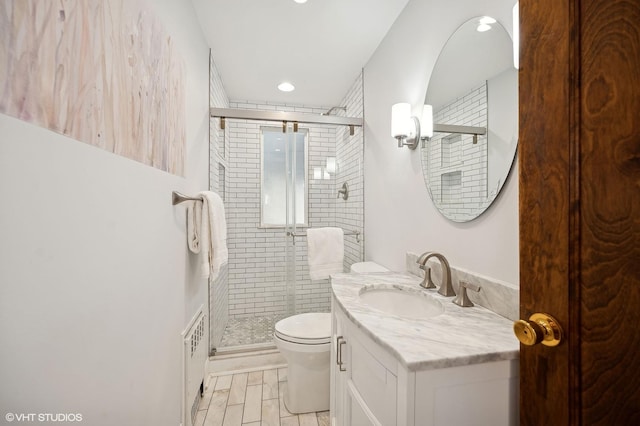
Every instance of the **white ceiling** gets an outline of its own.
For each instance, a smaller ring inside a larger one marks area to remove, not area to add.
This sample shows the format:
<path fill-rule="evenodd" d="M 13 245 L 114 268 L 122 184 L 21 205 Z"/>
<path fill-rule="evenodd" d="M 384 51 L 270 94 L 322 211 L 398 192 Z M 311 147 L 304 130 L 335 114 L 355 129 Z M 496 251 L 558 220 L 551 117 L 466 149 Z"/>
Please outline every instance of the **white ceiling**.
<path fill-rule="evenodd" d="M 232 100 L 264 101 L 314 106 L 337 106 L 409 0 L 310 0 L 302 5 L 290 0 L 192 0 L 228 96 Z M 280 92 L 276 86 L 284 80 L 295 84 L 296 90 L 288 93 Z"/>

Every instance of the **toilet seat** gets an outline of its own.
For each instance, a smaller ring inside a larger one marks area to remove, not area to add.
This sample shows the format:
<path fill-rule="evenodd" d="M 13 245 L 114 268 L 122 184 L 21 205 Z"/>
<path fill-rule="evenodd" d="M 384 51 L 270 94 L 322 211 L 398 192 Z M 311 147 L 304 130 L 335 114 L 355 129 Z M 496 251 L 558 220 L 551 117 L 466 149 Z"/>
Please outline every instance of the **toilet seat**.
<path fill-rule="evenodd" d="M 322 345 L 331 342 L 331 313 L 305 313 L 292 316 L 279 321 L 275 324 L 275 337 L 288 342 L 303 345 Z"/>

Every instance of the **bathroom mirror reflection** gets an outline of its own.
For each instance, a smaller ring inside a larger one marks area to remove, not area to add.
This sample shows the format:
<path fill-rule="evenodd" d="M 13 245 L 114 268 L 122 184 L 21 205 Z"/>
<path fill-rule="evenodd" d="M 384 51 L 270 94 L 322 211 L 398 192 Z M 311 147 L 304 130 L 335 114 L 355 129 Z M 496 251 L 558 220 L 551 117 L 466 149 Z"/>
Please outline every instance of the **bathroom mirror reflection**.
<path fill-rule="evenodd" d="M 486 211 L 498 195 L 508 176 L 516 154 L 518 131 L 518 93 L 517 72 L 513 64 L 513 48 L 511 38 L 502 25 L 489 17 L 476 17 L 466 22 L 456 30 L 446 43 L 438 58 L 429 82 L 425 103 L 433 106 L 433 122 L 437 124 L 450 124 L 488 128 L 486 134 L 478 136 L 475 142 L 473 135 L 450 133 L 435 133 L 431 139 L 422 141 L 421 156 L 423 174 L 428 191 L 434 204 L 443 215 L 454 222 L 466 222 L 474 219 Z"/>

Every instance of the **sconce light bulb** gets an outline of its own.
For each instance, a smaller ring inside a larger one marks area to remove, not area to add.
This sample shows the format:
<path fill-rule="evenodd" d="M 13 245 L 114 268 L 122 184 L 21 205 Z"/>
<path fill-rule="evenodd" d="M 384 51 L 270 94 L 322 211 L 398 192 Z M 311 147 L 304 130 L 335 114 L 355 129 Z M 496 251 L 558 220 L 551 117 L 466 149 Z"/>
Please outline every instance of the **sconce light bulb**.
<path fill-rule="evenodd" d="M 409 128 L 411 113 L 411 107 L 409 103 L 397 103 L 392 106 L 391 133 L 392 137 L 397 138 L 403 138 L 409 136 Z"/>
<path fill-rule="evenodd" d="M 336 158 L 334 157 L 327 157 L 326 160 L 326 171 L 329 173 L 335 173 L 336 171 Z"/>

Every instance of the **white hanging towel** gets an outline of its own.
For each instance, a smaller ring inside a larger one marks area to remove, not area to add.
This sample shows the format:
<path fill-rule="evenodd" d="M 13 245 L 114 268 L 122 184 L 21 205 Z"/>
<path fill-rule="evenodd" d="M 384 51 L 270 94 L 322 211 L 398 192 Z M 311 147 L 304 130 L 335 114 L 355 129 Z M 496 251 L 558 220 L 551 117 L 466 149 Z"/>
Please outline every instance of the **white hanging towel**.
<path fill-rule="evenodd" d="M 228 262 L 227 235 L 227 230 L 224 206 L 223 202 L 219 195 L 210 191 L 204 191 L 199 193 L 203 198 L 202 209 L 202 225 L 200 238 L 202 277 L 208 277 L 212 280 L 216 279 L 222 266 Z"/>
<path fill-rule="evenodd" d="M 200 234 L 201 236 L 202 214 L 202 201 L 194 201 L 187 204 L 187 232 L 188 246 L 191 252 L 196 253 L 200 253 L 201 247 Z"/>
<path fill-rule="evenodd" d="M 344 245 L 342 228 L 326 227 L 324 228 L 308 228 L 307 233 L 308 259 L 310 276 L 312 280 L 316 280 L 329 278 L 329 274 L 343 272 Z"/>

